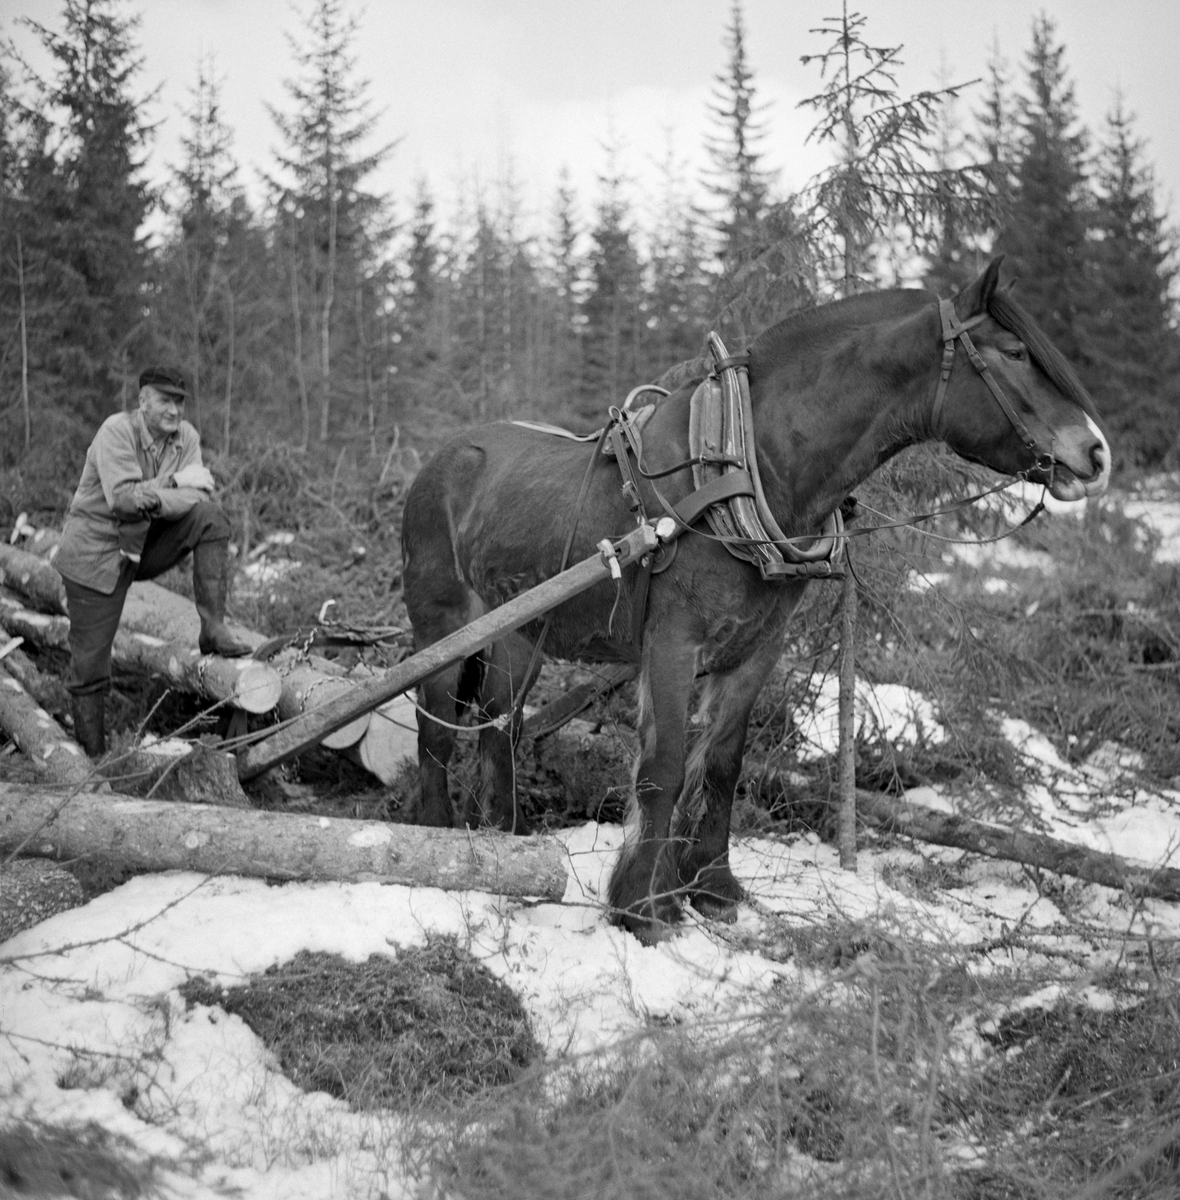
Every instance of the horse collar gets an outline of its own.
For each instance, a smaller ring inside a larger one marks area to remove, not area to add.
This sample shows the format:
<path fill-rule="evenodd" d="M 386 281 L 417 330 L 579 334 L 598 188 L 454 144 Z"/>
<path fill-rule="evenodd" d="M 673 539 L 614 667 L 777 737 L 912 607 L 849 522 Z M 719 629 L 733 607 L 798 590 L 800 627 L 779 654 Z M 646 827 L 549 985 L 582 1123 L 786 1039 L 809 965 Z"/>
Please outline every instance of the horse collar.
<path fill-rule="evenodd" d="M 1003 391 L 969 336 L 969 331 L 987 319 L 987 313 L 978 313 L 960 323 L 951 299 L 939 299 L 939 309 L 944 347 L 940 372 L 931 414 L 931 427 L 935 437 L 944 438 L 946 433 L 943 421 L 943 409 L 946 392 L 956 359 L 957 343 L 961 342 L 970 362 L 990 390 L 1010 423 L 1034 457 L 1036 467 L 1045 472 L 1052 478 L 1054 456 L 1040 445 Z"/>

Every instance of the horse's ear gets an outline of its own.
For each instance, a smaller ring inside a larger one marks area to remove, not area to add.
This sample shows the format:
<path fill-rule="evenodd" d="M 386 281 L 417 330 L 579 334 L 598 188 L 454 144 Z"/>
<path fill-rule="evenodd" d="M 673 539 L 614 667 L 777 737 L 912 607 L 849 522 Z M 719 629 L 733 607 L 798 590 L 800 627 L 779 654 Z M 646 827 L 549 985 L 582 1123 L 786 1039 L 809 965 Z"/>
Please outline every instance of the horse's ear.
<path fill-rule="evenodd" d="M 988 304 L 998 285 L 1000 269 L 1004 256 L 1000 255 L 992 259 L 981 275 L 964 289 L 955 299 L 955 310 L 961 320 L 987 311 Z"/>

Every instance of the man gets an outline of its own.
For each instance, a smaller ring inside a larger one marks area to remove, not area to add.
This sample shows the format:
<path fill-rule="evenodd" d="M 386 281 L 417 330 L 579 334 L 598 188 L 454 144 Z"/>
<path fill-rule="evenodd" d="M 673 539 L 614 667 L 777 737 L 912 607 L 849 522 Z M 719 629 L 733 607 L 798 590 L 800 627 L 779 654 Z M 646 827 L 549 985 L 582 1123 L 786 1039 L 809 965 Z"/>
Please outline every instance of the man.
<path fill-rule="evenodd" d="M 92 758 L 105 752 L 104 697 L 111 680 L 111 650 L 130 583 L 158 576 L 192 551 L 195 604 L 201 620 L 199 648 L 204 653 L 235 657 L 249 653 L 249 648 L 235 640 L 224 625 L 228 580 L 227 552 L 230 527 L 221 507 L 211 499 L 215 480 L 202 462 L 198 432 L 182 418 L 186 387 L 179 373 L 155 366 L 141 373 L 137 411 L 116 413 L 103 423 L 91 444 L 54 563 L 64 579 L 70 623 L 71 672 L 68 682 L 77 741 Z"/>

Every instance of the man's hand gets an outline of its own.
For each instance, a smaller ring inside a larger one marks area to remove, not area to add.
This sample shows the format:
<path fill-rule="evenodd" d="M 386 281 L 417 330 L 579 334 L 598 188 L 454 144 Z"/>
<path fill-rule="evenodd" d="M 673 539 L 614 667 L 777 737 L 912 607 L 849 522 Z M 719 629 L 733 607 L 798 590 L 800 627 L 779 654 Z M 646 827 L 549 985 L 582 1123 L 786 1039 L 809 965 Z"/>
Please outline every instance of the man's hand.
<path fill-rule="evenodd" d="M 215 487 L 214 478 L 208 468 L 200 464 L 192 463 L 178 470 L 173 477 L 176 488 L 192 488 L 212 493 Z"/>

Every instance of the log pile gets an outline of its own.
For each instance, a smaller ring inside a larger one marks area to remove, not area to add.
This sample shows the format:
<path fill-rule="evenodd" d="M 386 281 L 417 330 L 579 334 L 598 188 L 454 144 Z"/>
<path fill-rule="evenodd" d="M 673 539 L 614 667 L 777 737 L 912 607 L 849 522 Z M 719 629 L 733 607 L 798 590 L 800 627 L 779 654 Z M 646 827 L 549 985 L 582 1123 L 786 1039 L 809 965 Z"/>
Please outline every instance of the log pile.
<path fill-rule="evenodd" d="M 113 661 L 118 670 L 164 678 L 175 687 L 258 716 L 274 710 L 279 720 L 291 720 L 332 701 L 376 674 L 363 664 L 350 671 L 318 655 L 306 653 L 299 647 L 286 647 L 267 662 L 202 655 L 197 648 L 200 621 L 191 601 L 154 583 L 136 582 L 129 591 L 113 649 Z M 60 575 L 51 565 L 58 538 L 54 530 L 35 530 L 26 524 L 18 527 L 22 545 L 0 545 L 0 626 L 13 637 L 23 638 L 32 645 L 68 651 L 69 625 Z M 344 752 L 388 786 L 416 754 L 416 727 L 412 700 L 399 696 L 372 713 L 363 714 L 323 740 L 325 747 Z M 40 681 L 41 694 L 28 686 L 29 672 L 37 669 L 24 660 L 13 674 L 42 706 L 52 694 L 51 707 L 64 708 L 64 688 Z M 266 641 L 263 635 L 234 625 L 235 637 L 256 649 Z M 15 734 L 1 711 L 0 725 Z"/>

